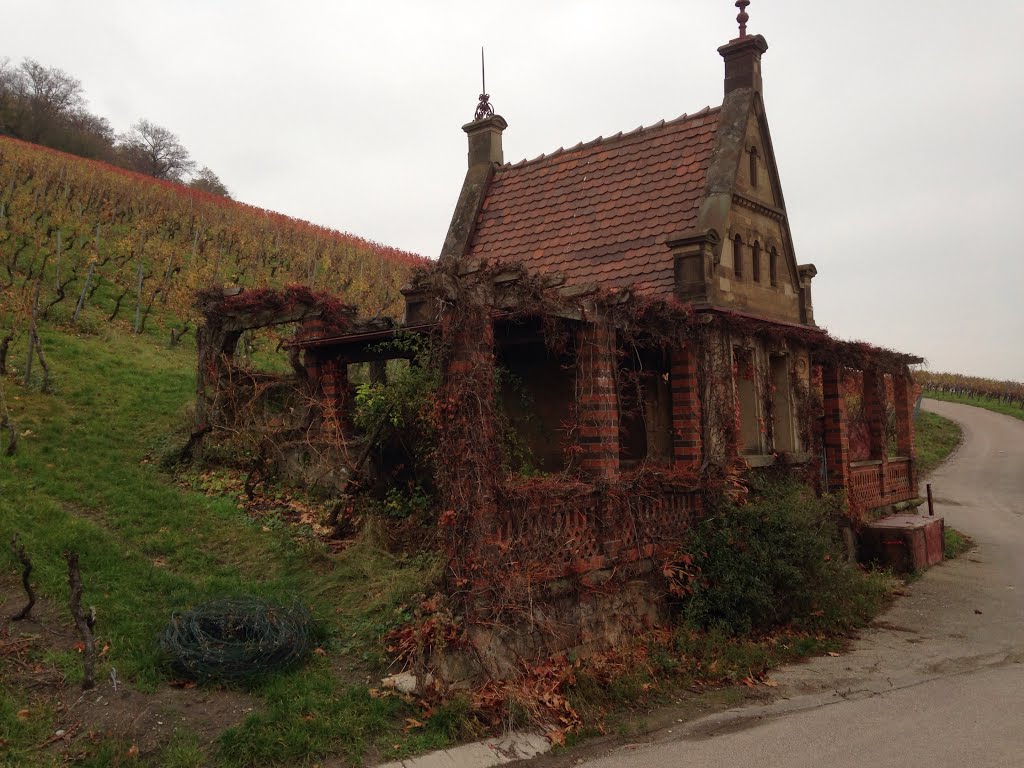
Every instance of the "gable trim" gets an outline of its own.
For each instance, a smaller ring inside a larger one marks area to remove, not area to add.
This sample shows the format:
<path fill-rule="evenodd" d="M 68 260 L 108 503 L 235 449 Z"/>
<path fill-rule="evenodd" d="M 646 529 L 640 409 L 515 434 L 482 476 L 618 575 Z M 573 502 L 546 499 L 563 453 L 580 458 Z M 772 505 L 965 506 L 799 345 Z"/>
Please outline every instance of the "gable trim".
<path fill-rule="evenodd" d="M 786 217 L 785 211 L 755 200 L 738 192 L 734 192 L 732 199 L 733 203 L 779 222 L 782 222 Z"/>

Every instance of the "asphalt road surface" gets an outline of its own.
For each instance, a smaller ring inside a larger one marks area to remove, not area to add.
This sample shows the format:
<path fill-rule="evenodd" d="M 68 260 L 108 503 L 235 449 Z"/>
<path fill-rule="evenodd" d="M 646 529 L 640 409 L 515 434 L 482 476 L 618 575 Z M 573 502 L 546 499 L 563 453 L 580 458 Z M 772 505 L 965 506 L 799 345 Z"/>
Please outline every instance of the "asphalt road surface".
<path fill-rule="evenodd" d="M 923 407 L 959 422 L 965 431 L 963 445 L 931 478 L 938 513 L 952 526 L 974 538 L 978 547 L 955 561 L 932 568 L 840 657 L 824 657 L 775 671 L 780 696 L 771 703 L 738 708 L 653 734 L 650 743 L 623 747 L 585 765 L 595 768 L 771 767 L 775 768 L 888 766 L 942 768 L 1024 768 L 1024 422 L 969 406 L 926 400 Z"/>

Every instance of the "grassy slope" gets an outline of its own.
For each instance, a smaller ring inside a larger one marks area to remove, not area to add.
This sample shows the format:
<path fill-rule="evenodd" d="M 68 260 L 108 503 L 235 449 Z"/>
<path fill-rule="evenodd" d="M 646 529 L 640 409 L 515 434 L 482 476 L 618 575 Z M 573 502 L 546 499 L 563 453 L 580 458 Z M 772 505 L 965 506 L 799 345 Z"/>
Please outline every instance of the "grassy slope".
<path fill-rule="evenodd" d="M 962 436 L 962 430 L 956 422 L 922 409 L 915 424 L 915 443 L 918 460 L 918 471 L 922 477 L 932 471 L 945 461 L 960 443 Z"/>
<path fill-rule="evenodd" d="M 925 391 L 924 396 L 933 399 L 969 405 L 1008 415 L 1018 419 L 1024 420 L 1024 409 L 1018 405 L 1007 403 L 987 397 L 962 395 L 933 391 Z"/>
<path fill-rule="evenodd" d="M 957 423 L 936 414 L 922 410 L 915 425 L 916 435 L 916 445 L 919 473 L 923 478 L 943 463 L 960 444 L 963 432 Z M 947 526 L 944 535 L 944 557 L 948 560 L 955 559 L 974 546 L 969 537 L 952 528 Z"/>
<path fill-rule="evenodd" d="M 151 339 L 137 339 L 109 331 L 97 336 L 79 336 L 48 330 L 43 335 L 54 376 L 55 395 L 22 390 L 11 377 L 5 382 L 14 417 L 23 436 L 14 459 L 0 459 L 0 542 L 18 533 L 33 559 L 39 591 L 66 606 L 67 586 L 63 550 L 80 552 L 85 592 L 83 603 L 97 607 L 99 641 L 112 644 L 106 663 L 117 667 L 120 676 L 145 689 L 163 684 L 154 641 L 172 611 L 217 595 L 251 592 L 287 602 L 299 595 L 340 641 L 327 641 L 327 656 L 317 656 L 304 669 L 279 677 L 257 690 L 267 705 L 201 757 L 190 747 L 195 764 L 254 765 L 289 763 L 310 756 L 339 752 L 353 760 L 377 744 L 404 742 L 397 724 L 405 706 L 396 699 L 371 699 L 365 685 L 353 685 L 334 670 L 361 669 L 379 657 L 379 635 L 400 617 L 404 601 L 424 587 L 437 567 L 430 560 L 400 561 L 363 543 L 337 556 L 245 518 L 231 497 L 207 496 L 179 488 L 145 457 L 183 423 L 193 391 L 194 349 L 168 350 Z M 45 703 L 33 702 L 25 691 L 0 690 L 0 740 L 7 740 L 13 765 L 47 761 L 27 748 L 40 741 L 39 720 L 47 718 Z M 59 662 L 72 678 L 80 673 L 78 660 L 70 650 Z M 0 561 L 12 574 L 17 568 L 6 546 Z M 39 714 L 25 723 L 14 716 L 24 706 Z M 427 732 L 408 747 L 428 746 L 437 736 Z"/>

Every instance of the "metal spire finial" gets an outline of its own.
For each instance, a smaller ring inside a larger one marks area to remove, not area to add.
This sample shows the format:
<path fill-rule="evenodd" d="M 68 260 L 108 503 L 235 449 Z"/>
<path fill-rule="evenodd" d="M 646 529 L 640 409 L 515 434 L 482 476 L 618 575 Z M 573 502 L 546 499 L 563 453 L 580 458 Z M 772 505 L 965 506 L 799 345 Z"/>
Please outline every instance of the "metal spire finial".
<path fill-rule="evenodd" d="M 740 11 L 736 18 L 739 25 L 739 37 L 743 38 L 747 36 L 746 29 L 746 24 L 749 19 L 749 16 L 746 12 L 746 7 L 750 4 L 750 0 L 736 0 L 735 5 Z"/>
<path fill-rule="evenodd" d="M 494 116 L 494 111 L 493 107 L 489 102 L 489 95 L 486 91 L 484 48 L 481 46 L 481 64 L 482 86 L 482 91 L 479 97 L 479 101 L 474 116 L 474 121 L 478 121 Z"/>

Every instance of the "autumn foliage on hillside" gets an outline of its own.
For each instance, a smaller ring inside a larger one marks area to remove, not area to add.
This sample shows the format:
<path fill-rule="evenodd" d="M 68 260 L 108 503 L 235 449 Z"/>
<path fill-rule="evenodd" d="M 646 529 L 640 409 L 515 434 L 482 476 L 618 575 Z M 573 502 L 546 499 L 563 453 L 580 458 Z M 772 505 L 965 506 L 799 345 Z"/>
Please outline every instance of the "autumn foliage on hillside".
<path fill-rule="evenodd" d="M 1024 408 L 1024 383 L 1010 380 L 997 380 L 960 374 L 925 371 L 918 371 L 914 378 L 926 393 L 931 392 L 975 398 L 987 399 Z"/>
<path fill-rule="evenodd" d="M 294 284 L 332 293 L 370 315 L 399 315 L 403 306 L 399 288 L 407 281 L 413 268 L 426 262 L 420 256 L 198 190 L 0 136 L 0 336 L 27 329 L 34 318 L 51 316 L 74 323 L 83 312 L 130 324 L 138 331 L 148 323 L 168 326 L 173 334 L 195 326 L 194 296 L 197 291 L 214 286 L 277 287 Z"/>

